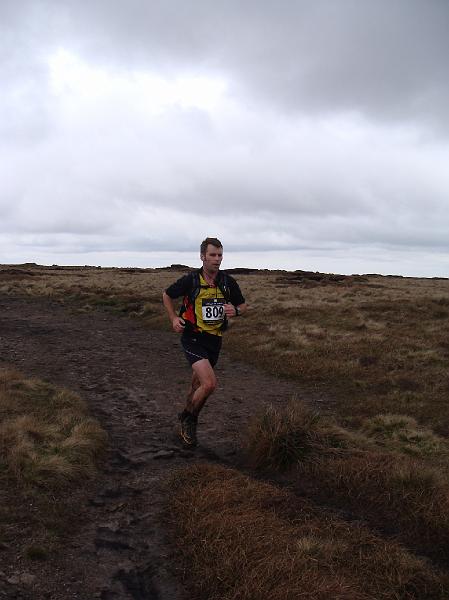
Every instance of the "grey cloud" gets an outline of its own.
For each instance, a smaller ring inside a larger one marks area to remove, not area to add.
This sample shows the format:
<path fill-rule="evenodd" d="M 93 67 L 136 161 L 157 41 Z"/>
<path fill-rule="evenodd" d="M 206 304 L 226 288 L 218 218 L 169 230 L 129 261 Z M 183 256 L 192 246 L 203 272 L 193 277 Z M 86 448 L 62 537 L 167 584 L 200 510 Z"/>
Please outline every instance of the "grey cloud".
<path fill-rule="evenodd" d="M 447 96 L 449 89 L 445 72 L 445 61 L 449 48 L 449 41 L 446 33 L 449 22 L 449 5 L 436 1 L 424 3 L 418 1 L 372 2 L 355 0 L 341 3 L 325 1 L 314 3 L 310 10 L 283 22 L 278 35 L 262 49 L 260 76 L 257 81 L 259 89 L 291 106 L 316 111 L 359 111 L 374 116 L 402 119 L 411 119 L 435 112 L 435 100 Z M 446 121 L 447 109 L 439 113 Z"/>
<path fill-rule="evenodd" d="M 407 158 L 390 146 L 388 136 L 377 149 L 381 156 L 374 159 L 362 143 L 346 150 L 342 157 L 338 155 L 338 148 L 323 153 L 319 139 L 317 152 L 311 146 L 313 139 L 302 140 L 301 135 L 285 148 L 280 144 L 272 151 L 262 148 L 260 153 L 241 154 L 239 138 L 235 138 L 235 148 L 226 146 L 208 130 L 184 120 L 175 112 L 174 124 L 168 119 L 165 124 L 175 135 L 166 141 L 158 125 L 146 129 L 151 143 L 115 134 L 83 142 L 88 133 L 89 123 L 79 125 L 70 150 L 64 143 L 64 133 L 40 155 L 31 150 L 26 161 L 17 159 L 15 176 L 16 196 L 14 217 L 1 223 L 5 231 L 13 221 L 18 231 L 97 233 L 101 235 L 114 234 L 117 247 L 125 240 L 134 249 L 164 249 L 175 240 L 183 240 L 187 232 L 186 249 L 197 242 L 195 224 L 205 221 L 232 222 L 252 245 L 256 231 L 267 247 L 299 246 L 314 239 L 366 243 L 381 240 L 424 238 L 431 244 L 438 242 L 434 230 L 449 226 L 445 202 L 449 182 L 440 170 L 440 182 L 432 169 L 445 157 L 430 147 L 424 157 L 418 148 L 410 148 Z M 265 147 L 270 148 L 271 125 L 267 124 Z M 298 160 L 291 157 L 291 149 L 298 147 Z M 19 177 L 23 167 L 29 176 L 25 181 Z M 15 183 L 11 180 L 8 195 L 10 202 Z M 133 237 L 140 240 L 140 247 L 132 243 Z"/>
<path fill-rule="evenodd" d="M 373 118 L 436 121 L 447 125 L 449 84 L 446 74 L 446 58 L 449 53 L 449 4 L 439 0 L 378 0 L 347 0 L 343 2 L 328 0 L 285 2 L 264 1 L 213 3 L 203 0 L 188 2 L 170 0 L 149 3 L 137 0 L 124 3 L 118 0 L 98 0 L 87 3 L 50 1 L 35 4 L 32 20 L 21 12 L 24 25 L 37 38 L 37 23 L 48 36 L 46 44 L 70 44 L 73 50 L 92 60 L 119 67 L 163 69 L 166 73 L 179 68 L 218 72 L 228 76 L 236 90 L 244 90 L 253 102 L 263 100 L 288 109 L 316 112 L 359 111 Z"/>
<path fill-rule="evenodd" d="M 300 108 L 314 111 L 359 110 L 375 116 L 395 118 L 439 117 L 446 123 L 449 85 L 446 75 L 446 58 L 449 53 L 449 4 L 439 0 L 378 0 L 347 0 L 343 2 L 328 0 L 285 2 L 264 1 L 243 3 L 234 1 L 222 2 L 166 0 L 162 2 L 98 0 L 87 3 L 46 1 L 7 3 L 2 8 L 4 23 L 10 23 L 8 38 L 10 44 L 20 43 L 22 51 L 33 57 L 36 43 L 55 47 L 61 44 L 71 44 L 72 49 L 93 60 L 124 66 L 171 68 L 218 70 L 233 77 L 236 86 L 292 109 Z"/>
<path fill-rule="evenodd" d="M 449 191 L 447 130 L 449 110 L 447 74 L 449 4 L 441 1 L 400 0 L 372 2 L 367 0 L 274 2 L 139 1 L 97 0 L 90 2 L 25 1 L 0 3 L 0 85 L 0 230 L 31 252 L 33 247 L 61 253 L 122 252 L 197 252 L 198 238 L 213 233 L 224 238 L 229 251 L 326 250 L 343 247 L 448 248 L 445 233 L 449 227 L 447 200 Z M 155 114 L 147 110 L 139 88 L 132 88 L 132 77 L 138 72 L 161 73 L 166 80 L 181 74 L 209 75 L 226 80 L 229 86 L 222 104 L 210 114 L 206 110 L 175 105 Z M 118 80 L 112 92 L 87 100 L 76 88 L 59 97 L 52 89 L 46 60 L 61 47 Z"/>

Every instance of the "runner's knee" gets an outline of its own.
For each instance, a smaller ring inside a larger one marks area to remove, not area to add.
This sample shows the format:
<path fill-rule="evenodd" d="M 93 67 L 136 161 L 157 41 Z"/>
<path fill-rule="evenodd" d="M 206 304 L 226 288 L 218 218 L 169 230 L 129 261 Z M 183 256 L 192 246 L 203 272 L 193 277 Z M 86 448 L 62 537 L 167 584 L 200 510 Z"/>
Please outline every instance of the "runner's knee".
<path fill-rule="evenodd" d="M 202 386 L 204 390 L 207 394 L 210 394 L 214 392 L 216 388 L 217 384 L 217 382 L 216 378 L 210 378 L 203 382 Z"/>

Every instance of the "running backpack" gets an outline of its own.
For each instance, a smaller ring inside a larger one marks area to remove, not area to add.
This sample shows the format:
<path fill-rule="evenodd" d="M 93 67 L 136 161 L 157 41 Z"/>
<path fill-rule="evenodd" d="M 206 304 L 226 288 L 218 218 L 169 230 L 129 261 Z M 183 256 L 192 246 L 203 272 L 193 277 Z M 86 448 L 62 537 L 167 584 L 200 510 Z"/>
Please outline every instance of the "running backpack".
<path fill-rule="evenodd" d="M 187 295 L 191 304 L 195 306 L 195 301 L 201 290 L 200 279 L 200 271 L 198 270 L 191 273 L 192 279 L 192 283 L 191 288 Z M 230 296 L 229 279 L 228 275 L 224 272 L 219 271 L 216 281 L 217 286 L 225 298 L 226 303 L 230 303 Z M 225 314 L 223 323 L 220 330 L 225 331 L 228 326 L 228 320 Z M 180 317 L 185 309 L 183 304 L 180 311 Z"/>

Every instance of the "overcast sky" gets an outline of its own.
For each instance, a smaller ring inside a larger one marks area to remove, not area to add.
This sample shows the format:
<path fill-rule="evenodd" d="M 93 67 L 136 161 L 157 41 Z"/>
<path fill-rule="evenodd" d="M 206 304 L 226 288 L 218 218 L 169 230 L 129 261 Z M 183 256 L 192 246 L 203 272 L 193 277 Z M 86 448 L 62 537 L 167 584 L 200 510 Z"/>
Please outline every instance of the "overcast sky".
<path fill-rule="evenodd" d="M 327 272 L 449 276 L 449 0 L 88 0 L 0 0 L 0 263 L 83 264 L 110 266 L 164 266 L 171 263 L 198 264 L 198 245 L 206 235 L 220 237 L 225 247 L 225 267 L 245 266 L 314 270 Z"/>

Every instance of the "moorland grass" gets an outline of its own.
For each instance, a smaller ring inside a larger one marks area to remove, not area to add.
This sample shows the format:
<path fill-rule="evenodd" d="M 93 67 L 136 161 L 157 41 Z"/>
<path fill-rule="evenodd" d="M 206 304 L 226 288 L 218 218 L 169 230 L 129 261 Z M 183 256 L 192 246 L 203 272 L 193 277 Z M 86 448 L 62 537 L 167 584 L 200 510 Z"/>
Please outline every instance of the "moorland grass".
<path fill-rule="evenodd" d="M 250 422 L 247 433 L 243 437 L 248 460 L 252 467 L 258 469 L 262 468 L 282 471 L 306 459 L 318 454 L 324 450 L 338 453 L 341 449 L 361 445 L 363 441 L 362 437 L 341 427 L 331 418 L 323 416 L 300 401 L 292 400 L 284 408 L 277 408 L 271 405 L 264 407 Z"/>
<path fill-rule="evenodd" d="M 23 545 L 23 555 L 31 560 L 45 560 L 60 537 L 66 533 L 77 511 L 76 495 L 71 493 L 96 473 L 96 463 L 106 445 L 106 434 L 97 422 L 88 415 L 87 407 L 78 395 L 36 379 L 30 379 L 10 368 L 0 368 L 0 541 L 8 546 L 13 543 L 18 552 Z"/>
<path fill-rule="evenodd" d="M 284 471 L 294 464 L 292 488 L 321 504 L 340 509 L 364 520 L 377 531 L 395 535 L 412 550 L 421 552 L 448 565 L 448 453 L 449 415 L 447 365 L 449 354 L 449 281 L 382 277 L 310 278 L 279 272 L 261 272 L 237 275 L 250 307 L 248 314 L 234 322 L 224 348 L 234 356 L 278 375 L 295 378 L 303 388 L 318 389 L 323 400 L 331 399 L 327 418 L 290 405 L 284 411 L 271 408 L 252 424 L 247 439 L 252 466 Z M 301 543 L 291 546 L 283 527 L 295 526 L 295 516 L 288 524 L 282 516 L 279 533 L 262 540 L 265 557 L 257 550 L 260 528 L 251 525 L 253 506 L 229 523 L 230 536 L 222 529 L 233 511 L 213 502 L 201 504 L 201 478 L 216 491 L 211 494 L 226 501 L 229 479 L 200 470 L 188 492 L 185 513 L 178 504 L 175 511 L 193 559 L 192 573 L 199 578 L 198 598 L 266 598 L 269 574 L 279 585 L 279 597 L 330 598 L 448 598 L 446 583 L 438 588 L 441 577 L 427 574 L 428 564 L 377 536 L 371 554 L 364 556 L 359 576 L 352 572 L 352 556 L 332 552 L 335 545 L 363 552 L 367 531 L 348 542 L 343 532 L 355 525 L 332 525 L 339 539 L 314 536 L 321 528 L 303 506 L 295 503 L 300 524 L 304 510 L 312 530 L 294 530 Z M 161 291 L 183 272 L 174 270 L 68 269 L 35 268 L 3 276 L 0 268 L 0 292 L 50 298 L 67 304 L 73 310 L 86 311 L 96 308 L 140 318 L 151 327 L 170 329 L 161 304 Z M 289 562 L 277 562 L 278 542 L 296 557 Z M 239 563 L 253 565 L 254 560 L 262 569 L 242 572 Z M 299 583 L 288 577 L 293 568 L 305 576 Z M 314 505 L 315 517 L 326 521 L 326 511 Z M 265 509 L 254 517 L 265 529 Z M 207 537 L 198 537 L 202 526 L 211 532 Z M 389 584 L 388 592 L 380 586 L 382 578 Z M 313 590 L 300 597 L 299 592 L 309 586 Z M 338 416 L 338 423 L 329 416 L 331 411 Z M 391 556 L 395 557 L 391 565 L 384 562 Z M 379 589 L 365 587 L 372 581 Z M 234 572 L 241 574 L 233 584 Z"/>
<path fill-rule="evenodd" d="M 372 277 L 362 282 L 349 279 L 333 284 L 308 286 L 292 282 L 275 287 L 275 274 L 263 281 L 260 277 L 259 294 L 251 304 L 253 311 L 249 318 L 241 321 L 235 335 L 229 337 L 229 344 L 239 355 L 272 371 L 297 378 L 304 382 L 325 384 L 337 402 L 339 411 L 350 417 L 354 415 L 372 416 L 379 412 L 410 412 L 419 418 L 434 419 L 433 402 L 447 391 L 445 364 L 448 356 L 446 339 L 449 325 L 445 309 L 440 309 L 449 298 L 449 282 L 443 281 Z M 442 428 L 448 416 L 443 410 L 443 422 L 440 411 L 438 425 Z"/>
<path fill-rule="evenodd" d="M 225 349 L 233 355 L 276 374 L 295 378 L 304 385 L 319 387 L 323 394 L 331 398 L 333 408 L 345 424 L 359 426 L 362 420 L 381 414 L 406 414 L 443 435 L 449 434 L 449 414 L 447 368 L 449 351 L 449 280 L 373 276 L 355 277 L 338 277 L 270 271 L 237 274 L 237 278 L 250 306 L 249 313 L 235 323 L 225 341 Z M 24 266 L 20 268 L 0 267 L 0 292 L 32 296 L 45 296 L 64 303 L 79 311 L 100 309 L 140 318 L 151 327 L 169 327 L 161 301 L 161 291 L 186 270 L 148 269 L 50 268 Z"/>
<path fill-rule="evenodd" d="M 105 433 L 96 421 L 88 416 L 86 406 L 79 396 L 67 390 L 57 388 L 40 380 L 26 378 L 16 371 L 9 369 L 0 369 L 0 464 L 1 471 L 23 485 L 56 488 L 70 481 L 87 477 L 95 470 L 95 459 L 105 445 Z"/>
<path fill-rule="evenodd" d="M 374 534 L 360 523 L 344 521 L 334 514 L 271 484 L 254 480 L 234 470 L 214 465 L 200 464 L 177 471 L 170 481 L 171 515 L 174 525 L 174 538 L 179 548 L 182 572 L 191 597 L 197 600 L 266 600 L 298 600 L 381 600 L 444 599 L 449 595 L 449 581 L 446 575 L 396 543 Z"/>
<path fill-rule="evenodd" d="M 305 494 L 324 505 L 351 511 L 353 517 L 365 519 L 375 529 L 393 534 L 407 546 L 447 566 L 449 562 L 449 515 L 448 442 L 427 429 L 420 429 L 414 420 L 400 415 L 384 415 L 366 421 L 359 432 L 345 430 L 329 417 L 322 417 L 300 402 L 292 402 L 285 409 L 276 409 L 269 406 L 254 418 L 245 437 L 247 457 L 254 468 L 277 471 L 290 469 L 290 474 L 283 477 L 301 494 Z"/>

